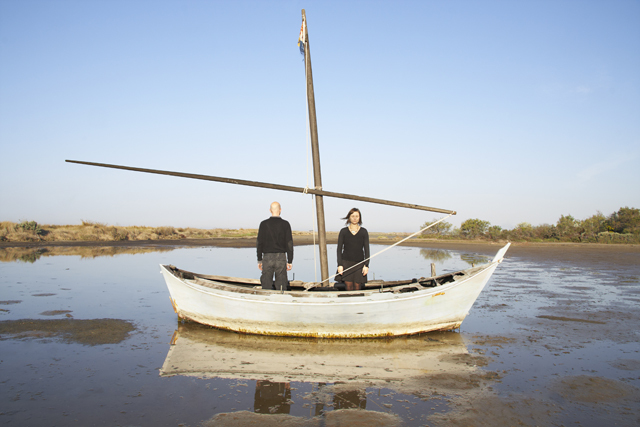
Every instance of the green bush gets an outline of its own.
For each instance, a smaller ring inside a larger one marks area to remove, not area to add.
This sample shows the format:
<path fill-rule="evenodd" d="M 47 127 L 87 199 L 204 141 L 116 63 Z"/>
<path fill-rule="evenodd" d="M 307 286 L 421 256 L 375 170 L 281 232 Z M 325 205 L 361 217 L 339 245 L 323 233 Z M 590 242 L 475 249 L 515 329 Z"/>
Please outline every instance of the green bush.
<path fill-rule="evenodd" d="M 640 243 L 640 209 L 624 207 L 606 217 L 600 212 L 584 220 L 578 220 L 570 215 L 562 215 L 555 225 L 545 224 L 534 226 L 526 222 L 519 223 L 513 230 L 503 229 L 499 226 L 491 226 L 490 222 L 475 218 L 464 220 L 459 229 L 444 221 L 422 233 L 422 237 L 453 238 L 505 240 L 537 242 L 552 241 L 606 243 Z M 436 221 L 435 220 L 422 224 L 421 229 Z"/>
<path fill-rule="evenodd" d="M 449 234 L 452 227 L 452 224 L 445 221 L 442 221 L 425 230 L 421 234 L 424 236 L 441 236 Z M 425 222 L 420 228 L 422 229 L 435 223 L 438 220 L 434 220 Z"/>
<path fill-rule="evenodd" d="M 610 231 L 623 234 L 640 234 L 640 209 L 624 207 L 613 213 L 606 219 L 606 225 Z"/>
<path fill-rule="evenodd" d="M 460 230 L 463 236 L 470 238 L 475 238 L 480 236 L 484 234 L 488 229 L 491 222 L 478 219 L 468 219 L 461 224 Z"/>
<path fill-rule="evenodd" d="M 501 238 L 502 238 L 503 232 L 502 228 L 499 226 L 495 225 L 489 227 L 486 233 L 489 238 L 493 240 L 497 240 Z"/>
<path fill-rule="evenodd" d="M 44 235 L 45 233 L 43 229 L 39 226 L 37 222 L 33 221 L 24 221 L 22 222 L 15 227 L 18 229 L 22 229 L 20 230 L 28 232 L 30 231 L 37 235 Z"/>

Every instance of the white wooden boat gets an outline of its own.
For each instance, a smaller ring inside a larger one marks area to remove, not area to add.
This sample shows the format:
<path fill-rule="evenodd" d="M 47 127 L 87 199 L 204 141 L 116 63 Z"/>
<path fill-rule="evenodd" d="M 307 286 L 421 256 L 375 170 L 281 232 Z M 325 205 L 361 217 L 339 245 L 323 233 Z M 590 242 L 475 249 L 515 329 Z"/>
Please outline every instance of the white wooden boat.
<path fill-rule="evenodd" d="M 508 243 L 496 255 L 490 263 L 455 272 L 437 276 L 396 282 L 373 281 L 368 283 L 364 291 L 337 291 L 330 287 L 305 289 L 303 282 L 291 282 L 292 291 L 262 290 L 258 280 L 205 275 L 184 271 L 170 265 L 161 265 L 161 271 L 168 286 L 173 307 L 179 317 L 222 329 L 253 334 L 310 337 L 350 338 L 407 335 L 436 330 L 458 329 L 480 293 L 503 258 L 508 248 Z"/>

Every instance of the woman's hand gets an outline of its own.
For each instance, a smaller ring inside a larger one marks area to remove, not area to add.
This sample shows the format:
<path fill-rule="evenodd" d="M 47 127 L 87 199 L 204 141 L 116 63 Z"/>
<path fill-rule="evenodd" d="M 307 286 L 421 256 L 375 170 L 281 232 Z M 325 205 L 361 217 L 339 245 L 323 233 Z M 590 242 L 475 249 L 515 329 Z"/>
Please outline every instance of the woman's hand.
<path fill-rule="evenodd" d="M 363 266 L 362 270 L 362 274 L 365 275 L 367 275 L 369 268 L 367 266 Z"/>
<path fill-rule="evenodd" d="M 343 272 L 343 266 L 338 266 L 338 270 L 337 268 L 338 274 L 342 274 Z"/>

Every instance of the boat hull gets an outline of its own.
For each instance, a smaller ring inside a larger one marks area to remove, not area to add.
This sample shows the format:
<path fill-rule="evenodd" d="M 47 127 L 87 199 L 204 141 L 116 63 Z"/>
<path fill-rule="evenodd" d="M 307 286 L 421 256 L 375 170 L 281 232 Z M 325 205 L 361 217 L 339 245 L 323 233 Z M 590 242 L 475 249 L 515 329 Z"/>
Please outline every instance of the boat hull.
<path fill-rule="evenodd" d="M 257 289 L 244 289 L 222 282 L 210 281 L 210 286 L 204 286 L 195 280 L 184 279 L 168 266 L 161 265 L 161 271 L 166 281 L 174 308 L 179 317 L 214 327 L 238 332 L 265 335 L 340 338 L 374 337 L 407 335 L 430 331 L 455 329 L 459 327 L 506 252 L 506 247 L 490 263 L 463 271 L 456 280 L 441 286 L 422 288 L 409 292 L 376 289 L 357 292 L 337 292 L 272 291 Z"/>

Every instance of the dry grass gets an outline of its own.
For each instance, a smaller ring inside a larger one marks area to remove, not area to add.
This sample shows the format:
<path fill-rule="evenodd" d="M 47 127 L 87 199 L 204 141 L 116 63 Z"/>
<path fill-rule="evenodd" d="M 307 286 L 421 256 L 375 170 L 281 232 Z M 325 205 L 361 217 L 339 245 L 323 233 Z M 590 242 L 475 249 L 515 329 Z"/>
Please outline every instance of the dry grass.
<path fill-rule="evenodd" d="M 84 220 L 78 225 L 40 225 L 34 222 L 15 223 L 6 221 L 0 223 L 0 241 L 11 242 L 42 241 L 46 242 L 65 241 L 128 241 L 161 240 L 196 239 L 257 237 L 257 229 L 212 229 L 176 228 L 169 226 L 157 227 L 135 226 L 122 227 L 108 225 Z"/>
<path fill-rule="evenodd" d="M 220 229 L 177 228 L 170 226 L 155 227 L 139 226 L 112 226 L 102 223 L 83 220 L 79 225 L 41 225 L 33 221 L 29 222 L 15 223 L 6 221 L 0 223 L 0 242 L 28 242 L 32 241 L 51 242 L 69 241 L 74 242 L 80 241 L 103 242 L 196 239 L 225 238 L 256 238 L 258 229 Z M 406 233 L 379 233 L 369 232 L 372 238 L 396 240 L 407 235 Z M 311 236 L 311 231 L 293 231 L 293 236 Z M 327 238 L 337 238 L 338 232 L 327 232 Z"/>

